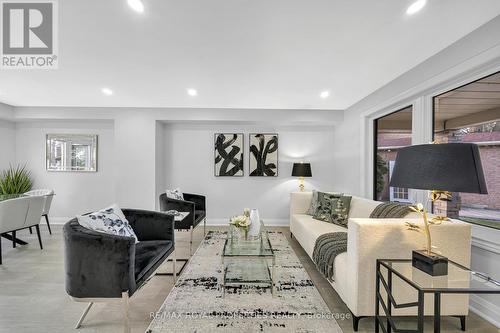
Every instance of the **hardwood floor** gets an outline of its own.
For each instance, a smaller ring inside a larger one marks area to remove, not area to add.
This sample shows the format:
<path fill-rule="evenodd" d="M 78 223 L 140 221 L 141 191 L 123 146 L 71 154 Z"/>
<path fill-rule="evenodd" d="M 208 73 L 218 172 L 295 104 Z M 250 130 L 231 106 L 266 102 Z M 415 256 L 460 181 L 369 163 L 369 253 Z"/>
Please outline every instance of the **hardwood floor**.
<path fill-rule="evenodd" d="M 47 226 L 41 224 L 41 230 L 44 249 L 39 249 L 36 234 L 30 235 L 27 230 L 18 232 L 17 236 L 30 244 L 17 247 L 13 249 L 10 242 L 2 239 L 3 263 L 0 267 L 0 332 L 83 332 L 122 332 L 122 313 L 120 305 L 115 303 L 97 303 L 92 308 L 80 329 L 76 331 L 74 327 L 85 307 L 86 303 L 74 303 L 66 294 L 64 288 L 64 274 L 62 228 L 57 225 L 52 226 L 52 235 L 48 234 Z M 151 321 L 150 317 L 161 305 L 173 286 L 172 276 L 155 276 L 150 282 L 135 294 L 130 300 L 130 312 L 132 332 L 144 332 Z M 345 333 L 353 332 L 349 311 L 329 284 L 316 270 L 313 263 L 295 240 L 290 238 L 288 228 L 273 228 L 284 232 L 332 312 L 338 314 L 340 318 L 338 322 Z M 499 330 L 476 315 L 471 313 L 468 318 L 468 332 L 497 333 Z M 178 258 L 187 258 L 189 246 L 188 242 L 189 236 L 186 232 L 176 233 Z M 459 332 L 459 320 L 454 318 L 443 318 L 442 323 L 442 332 Z M 359 332 L 374 332 L 374 327 L 372 317 L 360 320 Z M 198 228 L 195 232 L 196 247 L 202 238 L 202 228 Z M 426 322 L 426 332 L 432 332 L 432 321 L 429 317 Z M 413 323 L 411 318 L 404 318 L 399 321 L 404 325 Z M 162 271 L 169 270 L 169 267 L 161 267 Z"/>

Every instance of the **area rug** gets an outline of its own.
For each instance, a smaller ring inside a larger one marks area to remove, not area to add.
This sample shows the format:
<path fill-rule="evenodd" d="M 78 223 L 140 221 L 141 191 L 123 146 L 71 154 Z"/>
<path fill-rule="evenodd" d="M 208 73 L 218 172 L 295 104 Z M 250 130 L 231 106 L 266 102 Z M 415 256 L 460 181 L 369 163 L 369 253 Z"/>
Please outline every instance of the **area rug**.
<path fill-rule="evenodd" d="M 152 315 L 153 319 L 146 333 L 189 332 L 268 332 L 272 333 L 297 332 L 303 333 L 324 332 L 333 333 L 342 331 L 294 252 L 282 232 L 270 232 L 269 237 L 276 254 L 277 290 L 273 298 L 270 286 L 262 285 L 237 286 L 227 289 L 224 298 L 220 282 L 222 275 L 221 254 L 227 234 L 220 231 L 211 231 L 207 235 L 157 313 Z"/>

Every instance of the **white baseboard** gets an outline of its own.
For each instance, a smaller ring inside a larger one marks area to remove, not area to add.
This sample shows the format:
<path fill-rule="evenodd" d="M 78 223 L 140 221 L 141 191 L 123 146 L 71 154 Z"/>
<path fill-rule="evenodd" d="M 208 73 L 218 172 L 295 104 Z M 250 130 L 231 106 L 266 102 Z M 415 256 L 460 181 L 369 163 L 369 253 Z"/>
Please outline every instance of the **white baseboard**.
<path fill-rule="evenodd" d="M 500 307 L 490 302 L 479 295 L 470 295 L 469 307 L 471 311 L 472 311 L 478 315 L 491 323 L 500 329 Z"/>
<path fill-rule="evenodd" d="M 49 216 L 49 221 L 51 225 L 62 225 L 74 218 L 75 217 L 55 217 Z M 41 224 L 45 223 L 45 221 L 43 218 Z"/>
<path fill-rule="evenodd" d="M 289 226 L 289 219 L 264 219 L 265 226 Z M 207 225 L 214 226 L 227 226 L 229 222 L 229 218 L 207 218 Z M 49 217 L 51 225 L 62 225 L 72 219 L 72 217 Z M 41 223 L 45 223 L 43 219 Z"/>

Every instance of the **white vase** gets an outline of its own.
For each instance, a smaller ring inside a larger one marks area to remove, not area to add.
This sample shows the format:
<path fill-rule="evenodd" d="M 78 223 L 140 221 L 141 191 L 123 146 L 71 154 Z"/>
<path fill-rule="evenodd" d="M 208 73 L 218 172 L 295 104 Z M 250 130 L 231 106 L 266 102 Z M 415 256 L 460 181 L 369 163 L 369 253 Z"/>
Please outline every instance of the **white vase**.
<path fill-rule="evenodd" d="M 251 222 L 248 234 L 250 235 L 248 236 L 256 237 L 259 235 L 260 231 L 261 224 L 260 223 L 260 218 L 259 213 L 257 209 L 252 209 L 250 213 L 250 220 Z"/>

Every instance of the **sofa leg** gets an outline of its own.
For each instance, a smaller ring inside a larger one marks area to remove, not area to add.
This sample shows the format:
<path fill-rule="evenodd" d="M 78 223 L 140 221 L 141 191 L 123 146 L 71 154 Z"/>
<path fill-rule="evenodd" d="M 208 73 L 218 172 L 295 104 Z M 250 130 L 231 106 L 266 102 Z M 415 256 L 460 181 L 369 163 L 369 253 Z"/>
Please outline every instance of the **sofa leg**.
<path fill-rule="evenodd" d="M 192 251 L 193 235 L 193 226 L 190 226 L 190 239 L 189 254 L 191 258 L 192 255 Z"/>
<path fill-rule="evenodd" d="M 16 248 L 16 231 L 12 231 L 12 247 L 15 248 Z"/>
<path fill-rule="evenodd" d="M 129 298 L 128 291 L 122 293 L 123 306 L 124 318 L 124 333 L 130 333 L 131 331 L 129 313 Z"/>
<path fill-rule="evenodd" d="M 76 325 L 75 328 L 76 329 L 80 328 L 82 323 L 89 311 L 93 304 L 94 303 L 90 302 L 84 311 Z"/>
<path fill-rule="evenodd" d="M 360 319 L 366 318 L 366 316 L 360 316 L 358 317 L 354 315 L 351 312 L 351 314 L 353 321 L 353 329 L 356 333 L 358 331 L 359 323 Z"/>
<path fill-rule="evenodd" d="M 462 315 L 460 316 L 453 316 L 455 317 L 459 319 L 460 319 L 461 329 L 462 331 L 466 331 L 466 316 Z"/>
<path fill-rule="evenodd" d="M 290 234 L 291 239 L 293 239 L 293 233 L 291 231 Z"/>
<path fill-rule="evenodd" d="M 204 220 L 204 228 L 203 230 L 204 234 L 204 238 L 206 235 L 206 217 Z"/>

